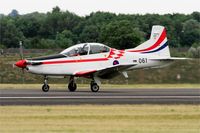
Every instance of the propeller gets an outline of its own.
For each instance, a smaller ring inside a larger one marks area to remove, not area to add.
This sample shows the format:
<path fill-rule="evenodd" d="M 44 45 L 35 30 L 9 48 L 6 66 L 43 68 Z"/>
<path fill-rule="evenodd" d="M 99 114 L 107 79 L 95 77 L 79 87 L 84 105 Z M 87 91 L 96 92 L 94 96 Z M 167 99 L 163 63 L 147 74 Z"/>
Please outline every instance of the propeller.
<path fill-rule="evenodd" d="M 20 41 L 19 44 L 20 59 L 23 60 L 24 59 L 23 48 L 22 41 Z M 22 67 L 22 68 L 23 78 L 24 76 L 24 67 Z M 24 63 L 25 63 L 25 62 L 24 61 Z"/>
<path fill-rule="evenodd" d="M 22 72 L 22 81 L 24 84 L 24 67 L 25 69 L 27 64 L 26 60 L 24 60 L 23 48 L 22 41 L 20 41 L 19 44 L 19 48 L 20 60 L 16 62 L 13 66 L 17 66 L 17 67 L 21 68 Z"/>
<path fill-rule="evenodd" d="M 19 44 L 19 50 L 20 60 L 14 64 L 13 63 L 13 68 L 17 67 L 15 66 L 22 68 L 23 70 L 23 65 L 22 61 L 24 57 L 23 54 L 23 48 L 22 41 L 20 41 Z M 24 62 L 24 61 L 23 60 L 23 62 Z"/>

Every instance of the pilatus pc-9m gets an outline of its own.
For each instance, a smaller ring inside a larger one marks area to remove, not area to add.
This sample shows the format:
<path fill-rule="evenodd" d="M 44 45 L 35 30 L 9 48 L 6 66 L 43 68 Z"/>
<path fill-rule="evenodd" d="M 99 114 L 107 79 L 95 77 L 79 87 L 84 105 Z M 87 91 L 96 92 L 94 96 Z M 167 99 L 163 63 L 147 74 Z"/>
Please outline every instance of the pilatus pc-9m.
<path fill-rule="evenodd" d="M 75 45 L 66 49 L 60 53 L 56 55 L 52 55 L 44 57 L 33 58 L 29 59 L 23 59 L 15 63 L 15 65 L 26 70 L 31 73 L 35 74 L 44 75 L 44 84 L 41 89 L 45 92 L 49 91 L 49 86 L 47 81 L 49 76 L 60 76 L 64 78 L 69 76 L 69 82 L 68 87 L 69 91 L 74 91 L 78 88 L 75 81 L 75 77 L 82 77 L 91 79 L 91 83 L 90 85 L 93 92 L 99 91 L 100 79 L 108 79 L 114 77 L 119 74 L 123 74 L 126 78 L 128 76 L 126 71 L 137 69 L 150 68 L 158 68 L 166 66 L 174 60 L 184 58 L 175 58 L 171 57 L 167 41 L 166 33 L 166 29 L 162 26 L 153 26 L 152 29 L 150 39 L 135 48 L 122 50 L 118 50 L 114 48 L 111 48 L 103 44 L 97 43 L 84 43 Z"/>

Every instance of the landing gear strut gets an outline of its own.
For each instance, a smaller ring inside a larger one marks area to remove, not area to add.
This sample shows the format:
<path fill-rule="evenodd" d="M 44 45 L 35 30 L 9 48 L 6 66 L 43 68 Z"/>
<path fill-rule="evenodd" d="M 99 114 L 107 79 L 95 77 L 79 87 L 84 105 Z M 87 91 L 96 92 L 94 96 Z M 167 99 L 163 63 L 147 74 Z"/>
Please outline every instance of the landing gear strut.
<path fill-rule="evenodd" d="M 44 86 L 43 84 L 42 89 L 44 92 L 48 92 L 50 87 L 49 87 L 48 83 L 48 79 L 47 76 L 44 76 Z"/>
<path fill-rule="evenodd" d="M 69 82 L 68 87 L 69 91 L 74 92 L 77 88 L 76 81 L 75 83 L 74 76 L 71 76 L 69 80 Z"/>
<path fill-rule="evenodd" d="M 73 92 L 76 91 L 77 87 L 77 85 L 75 81 L 74 76 L 71 76 L 69 80 L 69 82 L 68 87 L 69 91 Z M 91 79 L 93 79 L 90 84 L 91 90 L 93 92 L 98 92 L 99 90 L 99 84 L 98 86 L 99 83 L 97 79 L 93 78 Z M 44 92 L 48 92 L 50 87 L 48 84 L 48 78 L 45 74 L 44 79 L 44 83 L 42 87 L 42 89 Z"/>
<path fill-rule="evenodd" d="M 91 91 L 94 92 L 98 92 L 99 91 L 99 87 L 97 83 L 95 81 L 91 81 L 90 85 L 91 87 Z"/>

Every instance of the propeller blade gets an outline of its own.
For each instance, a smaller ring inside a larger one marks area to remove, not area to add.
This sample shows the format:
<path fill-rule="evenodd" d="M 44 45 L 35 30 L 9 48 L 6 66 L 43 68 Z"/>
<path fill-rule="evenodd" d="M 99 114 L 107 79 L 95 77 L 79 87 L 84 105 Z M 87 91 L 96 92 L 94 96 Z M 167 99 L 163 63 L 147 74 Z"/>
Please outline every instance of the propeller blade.
<path fill-rule="evenodd" d="M 25 82 L 25 77 L 24 68 L 20 69 L 22 70 L 22 76 L 21 74 L 22 80 L 23 85 Z"/>
<path fill-rule="evenodd" d="M 12 64 L 12 67 L 15 68 L 16 67 L 15 64 Z"/>
<path fill-rule="evenodd" d="M 24 60 L 23 49 L 22 41 L 19 42 L 20 47 L 19 48 L 21 61 L 23 58 Z"/>
<path fill-rule="evenodd" d="M 22 68 L 22 73 L 24 76 L 24 68 Z"/>

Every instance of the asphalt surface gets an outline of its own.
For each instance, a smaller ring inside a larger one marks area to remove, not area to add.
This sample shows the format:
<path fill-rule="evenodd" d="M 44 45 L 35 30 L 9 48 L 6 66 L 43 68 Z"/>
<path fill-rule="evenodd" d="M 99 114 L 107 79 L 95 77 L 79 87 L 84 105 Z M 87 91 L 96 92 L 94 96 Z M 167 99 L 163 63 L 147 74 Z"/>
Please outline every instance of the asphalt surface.
<path fill-rule="evenodd" d="M 75 92 L 70 92 L 63 90 L 51 90 L 48 92 L 42 92 L 41 90 L 31 89 L 15 89 L 17 90 L 9 89 L 1 89 L 0 92 L 0 105 L 65 105 L 88 104 L 200 104 L 200 89 L 164 89 L 166 88 L 160 89 L 125 89 L 121 88 L 123 89 L 102 89 L 98 92 L 96 93 L 92 92 L 88 89 L 84 89 L 78 90 Z"/>

